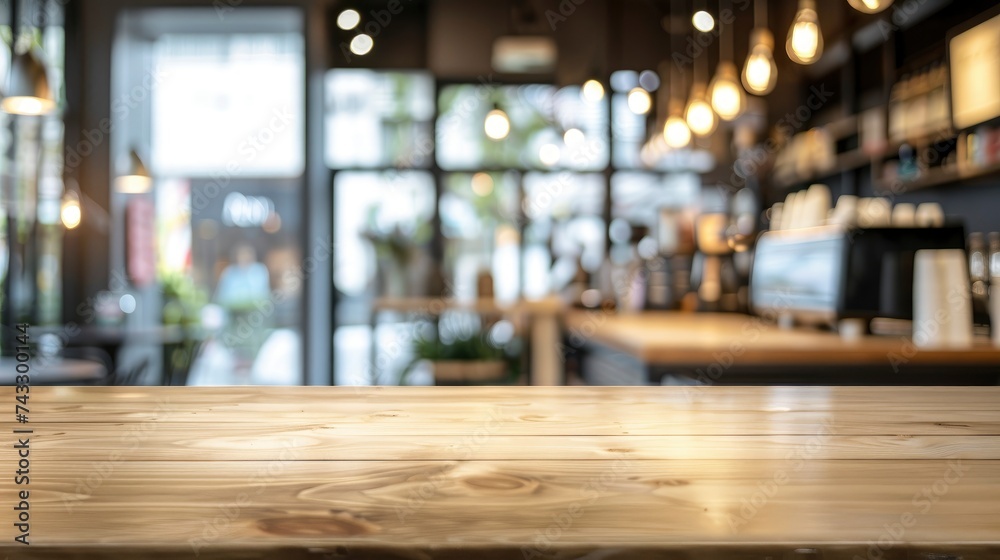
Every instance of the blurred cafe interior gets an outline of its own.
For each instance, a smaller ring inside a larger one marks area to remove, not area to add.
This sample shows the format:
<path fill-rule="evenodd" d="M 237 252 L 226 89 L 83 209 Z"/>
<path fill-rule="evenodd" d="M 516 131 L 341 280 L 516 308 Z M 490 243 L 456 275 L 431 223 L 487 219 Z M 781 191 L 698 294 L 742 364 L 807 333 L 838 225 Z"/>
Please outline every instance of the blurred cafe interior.
<path fill-rule="evenodd" d="M 35 384 L 198 385 L 996 385 L 1000 378 L 1000 4 L 980 0 L 5 0 L 0 5 L 2 267 L 0 373 L 12 384 L 19 325 L 29 325 Z"/>

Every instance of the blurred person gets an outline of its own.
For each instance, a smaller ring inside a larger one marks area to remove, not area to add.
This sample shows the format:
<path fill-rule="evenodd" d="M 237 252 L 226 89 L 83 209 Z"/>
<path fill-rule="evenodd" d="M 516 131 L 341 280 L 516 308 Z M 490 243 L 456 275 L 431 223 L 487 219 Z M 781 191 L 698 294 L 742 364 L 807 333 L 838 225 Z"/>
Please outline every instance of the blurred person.
<path fill-rule="evenodd" d="M 233 247 L 231 263 L 221 273 L 215 296 L 216 302 L 226 309 L 229 315 L 228 327 L 222 338 L 224 344 L 234 352 L 236 360 L 236 369 L 247 371 L 265 337 L 267 325 L 271 323 L 273 307 L 263 304 L 270 298 L 270 276 L 267 266 L 257 261 L 256 251 L 251 244 L 241 243 Z"/>
<path fill-rule="evenodd" d="M 235 246 L 232 253 L 232 262 L 222 271 L 216 293 L 216 299 L 219 304 L 231 310 L 239 310 L 252 309 L 257 303 L 268 298 L 270 290 L 270 276 L 267 266 L 257 261 L 256 251 L 250 244 L 242 243 Z"/>

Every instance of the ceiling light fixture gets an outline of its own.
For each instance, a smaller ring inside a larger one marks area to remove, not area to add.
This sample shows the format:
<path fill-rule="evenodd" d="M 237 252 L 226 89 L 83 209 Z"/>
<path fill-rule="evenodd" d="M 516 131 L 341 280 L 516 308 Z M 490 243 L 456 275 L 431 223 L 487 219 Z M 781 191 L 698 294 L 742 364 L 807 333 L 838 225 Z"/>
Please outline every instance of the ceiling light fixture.
<path fill-rule="evenodd" d="M 349 30 L 353 29 L 359 25 L 361 17 L 358 11 L 353 9 L 346 9 L 339 14 L 336 21 L 337 26 L 341 29 L 345 30 Z"/>
<path fill-rule="evenodd" d="M 507 137 L 510 131 L 511 127 L 508 115 L 495 104 L 493 109 L 487 114 L 484 123 L 484 130 L 487 136 L 494 140 L 501 140 Z"/>
<path fill-rule="evenodd" d="M 893 0 L 848 0 L 849 4 L 854 8 L 862 13 L 871 14 L 878 13 L 884 10 L 893 4 Z"/>
<path fill-rule="evenodd" d="M 128 194 L 140 194 L 148 192 L 152 189 L 152 177 L 143 161 L 134 148 L 128 155 L 125 173 L 117 177 L 115 181 L 116 190 L 121 193 Z"/>
<path fill-rule="evenodd" d="M 745 92 L 739 82 L 738 71 L 733 61 L 732 26 L 730 25 L 728 30 L 720 28 L 720 61 L 715 74 L 709 86 L 709 97 L 714 111 L 723 120 L 732 121 L 742 114 L 746 106 Z M 720 0 L 720 12 L 723 11 L 722 0 Z"/>
<path fill-rule="evenodd" d="M 814 0 L 800 0 L 799 7 L 788 34 L 786 45 L 786 51 L 791 60 L 799 64 L 808 65 L 814 63 L 823 55 L 823 38 L 816 9 Z"/>

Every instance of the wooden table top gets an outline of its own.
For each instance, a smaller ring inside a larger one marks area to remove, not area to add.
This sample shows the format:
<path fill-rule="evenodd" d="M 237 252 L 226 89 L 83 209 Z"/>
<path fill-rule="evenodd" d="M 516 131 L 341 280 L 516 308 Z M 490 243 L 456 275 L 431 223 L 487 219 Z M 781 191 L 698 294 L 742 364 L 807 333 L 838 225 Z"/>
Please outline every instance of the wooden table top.
<path fill-rule="evenodd" d="M 13 389 L 0 389 L 9 406 L 2 460 L 9 474 L 0 478 L 7 522 L 0 553 L 12 558 L 216 558 L 584 558 L 614 558 L 753 559 L 820 558 L 884 558 L 950 558 L 912 554 L 961 554 L 964 560 L 1000 558 L 1000 387 L 975 388 L 853 387 L 547 387 L 237 388 L 35 387 L 30 392 L 30 424 L 13 423 Z M 11 521 L 16 490 L 30 490 L 30 548 L 14 542 Z M 14 485 L 16 429 L 30 428 L 30 485 Z"/>
<path fill-rule="evenodd" d="M 802 328 L 784 330 L 757 317 L 733 314 L 666 312 L 647 312 L 632 314 L 617 314 L 599 310 L 591 311 L 575 310 L 567 313 L 566 322 L 570 343 L 576 346 L 592 342 L 625 352 L 647 363 L 661 364 L 704 365 L 717 361 L 720 353 L 733 352 L 740 365 L 891 366 L 893 358 L 908 365 L 995 365 L 1000 373 L 1000 348 L 991 346 L 988 339 L 978 339 L 974 346 L 966 348 L 916 348 L 907 337 L 891 336 L 867 336 L 852 340 L 843 338 L 834 332 Z"/>

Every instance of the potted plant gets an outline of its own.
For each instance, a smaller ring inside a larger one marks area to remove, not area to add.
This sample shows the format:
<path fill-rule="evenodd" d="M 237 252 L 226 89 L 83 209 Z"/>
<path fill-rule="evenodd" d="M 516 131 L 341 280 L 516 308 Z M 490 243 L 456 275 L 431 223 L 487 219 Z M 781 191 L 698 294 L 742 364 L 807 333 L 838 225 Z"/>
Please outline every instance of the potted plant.
<path fill-rule="evenodd" d="M 369 242 L 374 250 L 377 264 L 377 293 L 382 296 L 395 297 L 418 296 L 426 294 L 430 260 L 423 248 L 432 233 L 427 223 L 396 224 L 389 227 L 380 224 L 377 204 L 369 209 L 366 229 L 361 232 L 360 236 Z"/>
<path fill-rule="evenodd" d="M 409 375 L 419 363 L 425 363 L 432 372 L 436 385 L 465 384 L 481 384 L 512 383 L 518 377 L 518 352 L 515 344 L 504 347 L 498 346 L 489 341 L 488 336 L 481 332 L 470 336 L 446 342 L 436 336 L 432 338 L 419 338 L 413 342 L 414 358 L 401 375 L 399 384 L 405 384 Z"/>

